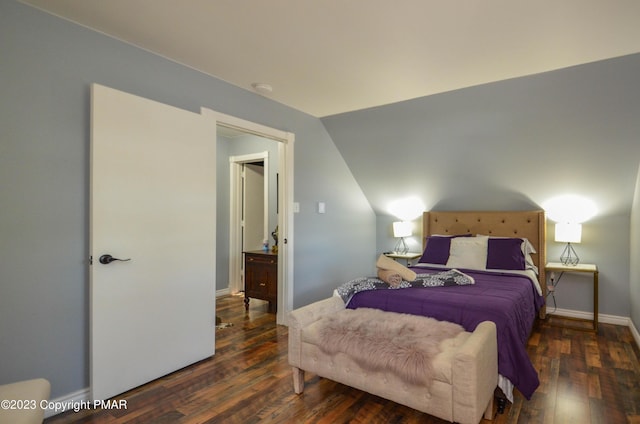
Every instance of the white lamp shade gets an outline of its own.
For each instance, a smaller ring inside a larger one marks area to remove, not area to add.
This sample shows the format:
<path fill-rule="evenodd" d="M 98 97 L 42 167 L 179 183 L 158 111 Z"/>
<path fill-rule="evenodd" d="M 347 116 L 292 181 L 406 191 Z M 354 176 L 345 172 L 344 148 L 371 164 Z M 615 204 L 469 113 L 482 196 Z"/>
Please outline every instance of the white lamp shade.
<path fill-rule="evenodd" d="M 555 223 L 555 242 L 577 243 L 581 243 L 581 239 L 582 225 L 573 223 Z"/>
<path fill-rule="evenodd" d="M 393 231 L 394 237 L 398 238 L 401 237 L 408 237 L 412 235 L 412 223 L 408 221 L 399 221 L 393 223 Z"/>

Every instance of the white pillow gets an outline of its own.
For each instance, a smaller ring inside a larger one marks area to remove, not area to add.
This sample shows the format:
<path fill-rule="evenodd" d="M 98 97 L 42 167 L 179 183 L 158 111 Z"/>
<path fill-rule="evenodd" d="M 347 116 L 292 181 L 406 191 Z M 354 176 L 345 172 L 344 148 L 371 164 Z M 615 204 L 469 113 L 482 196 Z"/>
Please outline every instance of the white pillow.
<path fill-rule="evenodd" d="M 449 256 L 446 267 L 451 268 L 461 268 L 482 270 L 486 269 L 488 237 L 459 237 L 451 240 Z"/>

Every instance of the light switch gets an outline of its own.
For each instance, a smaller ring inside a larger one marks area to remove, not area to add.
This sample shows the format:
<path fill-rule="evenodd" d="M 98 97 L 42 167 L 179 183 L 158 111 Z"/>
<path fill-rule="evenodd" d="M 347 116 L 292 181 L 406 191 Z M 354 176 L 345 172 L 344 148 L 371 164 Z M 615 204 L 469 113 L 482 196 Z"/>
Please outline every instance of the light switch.
<path fill-rule="evenodd" d="M 320 214 L 324 214 L 325 212 L 325 202 L 318 202 L 318 213 Z"/>

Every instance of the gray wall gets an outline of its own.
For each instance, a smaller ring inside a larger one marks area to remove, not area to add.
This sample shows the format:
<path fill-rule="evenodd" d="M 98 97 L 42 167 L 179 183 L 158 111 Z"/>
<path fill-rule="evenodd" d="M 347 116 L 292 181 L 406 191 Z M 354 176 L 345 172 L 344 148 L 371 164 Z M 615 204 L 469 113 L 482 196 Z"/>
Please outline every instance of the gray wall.
<path fill-rule="evenodd" d="M 575 246 L 583 263 L 597 263 L 600 271 L 600 312 L 629 317 L 630 265 L 629 248 L 630 214 L 640 155 L 640 53 L 600 62 L 440 94 L 389 105 L 327 117 L 321 119 L 377 214 L 378 252 L 391 249 L 396 241 L 389 238 L 391 217 L 386 209 L 391 201 L 410 196 L 420 197 L 427 209 L 442 210 L 470 209 L 487 210 L 541 208 L 546 200 L 561 194 L 578 194 L 597 203 L 598 215 L 583 225 L 583 243 Z M 557 292 L 558 308 L 592 312 L 591 281 L 575 274 L 566 274 Z M 563 245 L 553 242 L 553 225 L 548 225 L 548 261 L 558 261 Z"/>
<path fill-rule="evenodd" d="M 94 82 L 192 111 L 205 107 L 295 134 L 294 183 L 296 201 L 300 202 L 301 210 L 294 218 L 294 305 L 298 306 L 330 295 L 335 286 L 346 278 L 369 272 L 375 260 L 375 215 L 321 122 L 315 118 L 121 42 L 49 15 L 12 0 L 0 0 L 0 202 L 0 384 L 33 377 L 45 377 L 51 381 L 53 399 L 88 387 L 89 329 L 88 255 L 89 87 Z M 327 213 L 321 216 L 313 211 L 317 200 L 327 202 Z M 362 241 L 355 250 L 353 240 Z"/>
<path fill-rule="evenodd" d="M 631 261 L 630 284 L 630 296 L 631 318 L 636 329 L 640 330 L 640 168 L 639 166 L 631 216 L 631 246 L 630 251 Z"/>

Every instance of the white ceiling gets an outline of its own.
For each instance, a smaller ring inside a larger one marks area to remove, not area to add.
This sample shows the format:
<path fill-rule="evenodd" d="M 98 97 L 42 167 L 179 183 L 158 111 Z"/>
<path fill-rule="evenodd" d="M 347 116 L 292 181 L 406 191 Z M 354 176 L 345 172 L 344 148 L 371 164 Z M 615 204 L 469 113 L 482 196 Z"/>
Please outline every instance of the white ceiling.
<path fill-rule="evenodd" d="M 594 61 L 640 52 L 640 0 L 295 0 L 21 0 L 27 3 L 249 90 L 254 82 L 271 84 L 273 90 L 267 97 L 317 117 L 321 117 L 405 100 L 490 82 L 542 72 Z"/>

